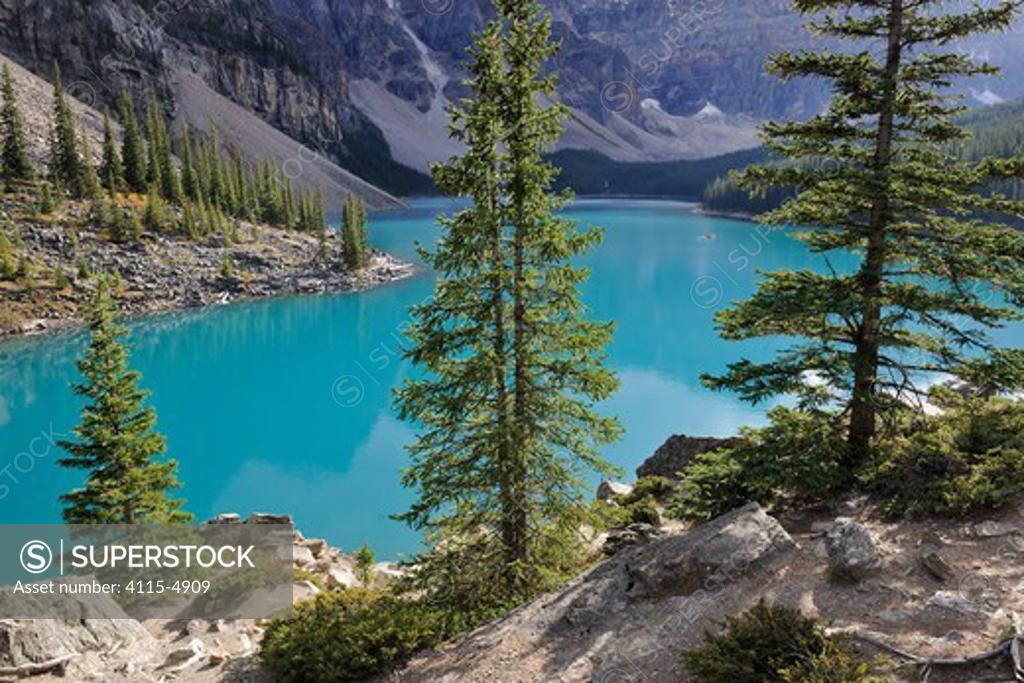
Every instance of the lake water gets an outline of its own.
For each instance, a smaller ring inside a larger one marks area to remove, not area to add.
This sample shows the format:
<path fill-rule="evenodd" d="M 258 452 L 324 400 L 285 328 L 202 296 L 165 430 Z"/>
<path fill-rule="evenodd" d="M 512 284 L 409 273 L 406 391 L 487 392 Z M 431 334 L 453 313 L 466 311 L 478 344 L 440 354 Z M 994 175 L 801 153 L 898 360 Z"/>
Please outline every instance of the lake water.
<path fill-rule="evenodd" d="M 218 309 L 154 317 L 132 325 L 132 365 L 142 372 L 172 457 L 178 459 L 188 507 L 201 520 L 220 512 L 288 512 L 307 536 L 324 538 L 348 551 L 368 541 L 382 558 L 397 558 L 417 550 L 419 536 L 388 517 L 404 510 L 413 495 L 398 482 L 412 430 L 395 418 L 390 391 L 414 370 L 399 356 L 408 307 L 430 296 L 433 281 L 427 274 L 361 294 L 296 298 L 240 304 Z M 632 470 L 672 433 L 730 436 L 742 425 L 762 423 L 763 410 L 701 388 L 698 378 L 702 371 L 717 371 L 742 355 L 766 359 L 774 347 L 765 343 L 724 343 L 716 337 L 711 322 L 715 310 L 754 291 L 757 270 L 819 268 L 825 265 L 784 232 L 769 233 L 755 224 L 693 214 L 685 204 L 585 199 L 568 212 L 583 223 L 605 226 L 605 242 L 587 259 L 594 272 L 584 294 L 596 317 L 618 321 L 609 361 L 623 382 L 620 391 L 602 409 L 621 418 L 626 435 L 604 453 L 632 479 Z M 0 523 L 47 523 L 61 520 L 57 496 L 80 483 L 81 475 L 55 466 L 59 451 L 49 444 L 76 425 L 80 405 L 66 385 L 77 375 L 73 363 L 86 341 L 80 333 L 0 343 Z M 440 200 L 424 200 L 406 210 L 375 216 L 370 229 L 374 244 L 401 257 L 415 258 L 415 242 L 431 243 L 438 232 L 433 217 L 452 205 Z M 1024 331 L 1019 328 L 999 334 L 1002 342 L 1024 342 Z"/>

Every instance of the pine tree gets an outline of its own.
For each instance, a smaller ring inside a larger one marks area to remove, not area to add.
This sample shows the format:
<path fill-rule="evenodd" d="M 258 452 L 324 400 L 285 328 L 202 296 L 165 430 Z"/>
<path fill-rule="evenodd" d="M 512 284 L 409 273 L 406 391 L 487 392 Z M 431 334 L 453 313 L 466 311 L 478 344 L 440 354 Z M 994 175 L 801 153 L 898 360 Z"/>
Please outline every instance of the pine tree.
<path fill-rule="evenodd" d="M 102 155 L 99 176 L 105 188 L 112 193 L 119 191 L 124 183 L 124 172 L 120 155 L 118 151 L 109 114 L 105 111 L 103 122 L 103 136 Z"/>
<path fill-rule="evenodd" d="M 84 485 L 63 496 L 65 522 L 73 524 L 139 524 L 188 523 L 193 517 L 182 509 L 183 501 L 169 497 L 168 492 L 181 487 L 176 476 L 177 462 L 156 460 L 165 452 L 165 439 L 155 431 L 156 414 L 152 408 L 143 406 L 147 393 L 138 388 L 139 374 L 128 368 L 128 351 L 122 339 L 128 331 L 116 321 L 109 282 L 102 277 L 86 316 L 92 339 L 84 357 L 76 363 L 85 381 L 72 387 L 74 392 L 86 400 L 81 423 L 74 431 L 77 440 L 59 442 L 69 455 L 58 462 L 63 466 L 88 472 Z"/>
<path fill-rule="evenodd" d="M 618 422 L 595 414 L 592 405 L 613 393 L 618 383 L 603 365 L 603 349 L 611 335 L 611 325 L 587 321 L 577 288 L 588 274 L 571 263 L 600 239 L 597 231 L 580 231 L 574 222 L 553 215 L 567 198 L 549 193 L 556 171 L 541 158 L 560 135 L 566 110 L 561 105 L 543 106 L 543 95 L 552 93 L 555 79 L 541 75 L 544 62 L 551 56 L 550 20 L 535 1 L 497 0 L 497 18 L 489 22 L 470 53 L 471 98 L 452 112 L 452 135 L 468 147 L 464 155 L 434 169 L 435 182 L 446 194 L 473 197 L 473 205 L 451 217 L 439 217 L 444 232 L 435 252 L 423 254 L 438 275 L 434 298 L 415 308 L 408 357 L 427 372 L 425 378 L 408 381 L 397 394 L 401 416 L 421 427 L 403 483 L 419 490 L 418 501 L 400 518 L 426 533 L 435 546 L 422 559 L 417 576 L 422 588 L 453 610 L 486 611 L 528 598 L 564 577 L 579 559 L 578 528 L 587 515 L 581 476 L 586 471 L 609 471 L 597 452 L 600 445 L 618 437 Z"/>
<path fill-rule="evenodd" d="M 0 111 L 0 167 L 5 181 L 30 180 L 35 176 L 34 167 L 29 157 L 23 119 L 18 107 L 11 73 L 8 65 L 4 64 L 2 72 L 2 85 L 0 91 L 2 98 L 2 107 Z"/>
<path fill-rule="evenodd" d="M 143 193 L 148 189 L 145 145 L 143 141 L 137 117 L 134 103 L 126 92 L 120 92 L 118 100 L 118 108 L 122 132 L 122 149 L 121 153 L 125 183 L 132 192 Z"/>
<path fill-rule="evenodd" d="M 79 154 L 78 139 L 72 114 L 63 89 L 59 67 L 54 64 L 54 94 L 53 127 L 51 132 L 50 173 L 55 186 L 77 198 L 82 197 L 84 192 L 81 160 Z"/>
<path fill-rule="evenodd" d="M 809 226 L 802 238 L 815 253 L 845 250 L 860 258 L 853 273 L 778 272 L 768 274 L 755 295 L 717 316 L 725 339 L 748 339 L 779 335 L 807 339 L 766 363 L 739 361 L 724 376 L 703 378 L 710 387 L 735 390 L 754 403 L 778 394 L 797 393 L 806 405 L 836 400 L 846 407 L 850 444 L 843 462 L 851 476 L 869 453 L 877 433 L 880 414 L 925 390 L 914 382 L 922 374 L 946 373 L 994 378 L 1004 387 L 1024 384 L 1024 350 L 999 350 L 986 330 L 1020 318 L 1024 294 L 1024 241 L 996 215 L 1024 213 L 1024 205 L 984 191 L 993 179 L 1024 175 L 1024 160 L 957 161 L 949 150 L 967 134 L 952 121 L 964 109 L 946 92 L 951 81 L 996 70 L 957 51 L 933 51 L 974 33 L 1004 30 L 1012 24 L 1019 2 L 1001 2 L 989 9 L 974 8 L 954 14 L 943 0 L 852 2 L 845 0 L 799 0 L 794 6 L 805 15 L 818 15 L 812 26 L 835 39 L 872 40 L 859 51 L 820 51 L 775 55 L 768 66 L 784 80 L 806 76 L 830 78 L 835 92 L 829 110 L 804 122 L 770 123 L 763 130 L 768 147 L 792 163 L 749 169 L 737 181 L 755 193 L 779 187 L 799 187 L 799 196 L 761 218 L 768 224 Z M 823 163 L 803 164 L 817 157 Z"/>
<path fill-rule="evenodd" d="M 186 122 L 183 132 L 180 146 L 181 150 L 180 154 L 182 169 L 182 189 L 185 197 L 194 201 L 199 200 L 202 195 L 198 174 L 194 165 L 196 155 L 190 133 L 190 128 Z"/>

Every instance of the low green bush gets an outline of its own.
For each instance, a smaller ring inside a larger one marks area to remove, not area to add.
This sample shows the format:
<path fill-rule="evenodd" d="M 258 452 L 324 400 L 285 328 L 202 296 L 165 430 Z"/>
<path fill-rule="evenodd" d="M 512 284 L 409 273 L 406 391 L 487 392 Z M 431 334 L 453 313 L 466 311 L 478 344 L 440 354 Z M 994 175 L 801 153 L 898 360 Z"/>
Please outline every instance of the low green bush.
<path fill-rule="evenodd" d="M 821 625 L 793 610 L 761 602 L 742 616 L 727 619 L 725 634 L 707 634 L 705 644 L 698 649 L 682 654 L 682 662 L 696 683 L 875 683 L 882 680 L 875 675 L 876 665 L 858 661 L 836 637 L 827 635 Z"/>
<path fill-rule="evenodd" d="M 873 467 L 863 475 L 868 487 L 883 499 L 886 509 L 892 514 L 910 517 L 929 515 L 965 516 L 978 511 L 997 509 L 1024 495 L 1024 402 L 1005 399 L 963 399 L 947 390 L 933 393 L 933 400 L 944 410 L 940 415 L 908 419 L 898 435 L 882 446 Z"/>
<path fill-rule="evenodd" d="M 700 455 L 681 472 L 681 481 L 669 505 L 670 516 L 690 521 L 707 521 L 754 500 L 768 508 L 782 504 L 812 505 L 822 502 L 850 485 L 852 473 L 843 471 L 839 464 L 846 446 L 843 426 L 834 415 L 824 411 L 801 411 L 779 407 L 769 411 L 770 425 L 764 428 L 742 430 L 740 443 L 732 447 Z"/>
<path fill-rule="evenodd" d="M 630 504 L 626 509 L 629 519 L 629 523 L 634 524 L 638 523 L 647 524 L 658 526 L 662 523 L 661 515 L 658 509 L 656 501 L 652 494 L 645 497 Z"/>
<path fill-rule="evenodd" d="M 350 588 L 339 592 L 323 593 L 312 600 L 296 605 L 291 618 L 274 620 L 267 626 L 259 659 L 281 683 L 337 683 L 362 680 L 387 670 L 415 652 L 434 645 L 445 637 L 439 613 L 427 604 L 386 593 L 363 588 Z"/>

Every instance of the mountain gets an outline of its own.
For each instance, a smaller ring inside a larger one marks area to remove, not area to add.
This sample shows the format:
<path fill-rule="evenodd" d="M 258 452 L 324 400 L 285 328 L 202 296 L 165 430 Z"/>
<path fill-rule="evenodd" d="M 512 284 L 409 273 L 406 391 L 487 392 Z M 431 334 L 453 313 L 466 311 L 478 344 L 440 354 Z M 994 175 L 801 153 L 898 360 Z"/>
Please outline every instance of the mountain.
<path fill-rule="evenodd" d="M 428 165 L 460 151 L 447 135 L 446 105 L 465 94 L 461 63 L 474 33 L 488 19 L 488 0 L 92 0 L 0 0 L 0 51 L 37 73 L 48 74 L 54 61 L 61 63 L 77 97 L 97 106 L 110 104 L 119 88 L 127 88 L 141 99 L 149 88 L 157 91 L 172 121 L 231 132 L 239 122 L 216 120 L 203 104 L 215 94 L 373 184 L 400 195 L 429 192 Z M 574 110 L 558 149 L 594 151 L 618 162 L 657 162 L 698 159 L 757 147 L 756 124 L 770 118 L 805 117 L 822 109 L 829 95 L 822 83 L 808 80 L 782 84 L 762 70 L 766 56 L 775 51 L 819 46 L 784 0 L 547 0 L 561 47 L 551 67 L 560 71 L 558 98 Z M 1024 96 L 1024 41 L 1015 33 L 972 40 L 954 48 L 990 59 L 1007 68 L 1005 77 L 978 79 L 960 89 L 981 105 Z M 263 134 L 236 140 L 237 144 L 259 143 Z"/>

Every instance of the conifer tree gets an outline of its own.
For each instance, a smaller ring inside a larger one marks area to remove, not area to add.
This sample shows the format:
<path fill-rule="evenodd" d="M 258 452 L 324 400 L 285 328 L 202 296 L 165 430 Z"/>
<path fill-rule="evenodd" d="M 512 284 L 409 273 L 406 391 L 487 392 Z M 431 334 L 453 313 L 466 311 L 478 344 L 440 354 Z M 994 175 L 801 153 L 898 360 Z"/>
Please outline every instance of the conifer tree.
<path fill-rule="evenodd" d="M 366 245 L 365 210 L 365 205 L 362 200 L 350 192 L 343 202 L 343 211 L 341 233 L 343 262 L 349 267 L 357 270 L 366 267 L 369 261 L 368 249 Z"/>
<path fill-rule="evenodd" d="M 0 108 L 0 169 L 6 181 L 31 180 L 35 174 L 34 165 L 29 157 L 23 119 L 17 103 L 12 74 L 8 65 L 4 64 L 2 72 L 2 85 L 0 85 L 0 97 L 2 97 L 2 108 Z"/>
<path fill-rule="evenodd" d="M 422 588 L 455 611 L 497 608 L 528 598 L 575 570 L 579 555 L 578 528 L 587 515 L 581 476 L 588 471 L 608 472 L 597 448 L 618 437 L 618 423 L 595 413 L 593 404 L 608 397 L 618 384 L 603 364 L 603 349 L 611 335 L 611 325 L 587 321 L 578 290 L 588 273 L 571 263 L 601 237 L 553 214 L 567 198 L 550 194 L 555 170 L 541 157 L 559 137 L 566 109 L 559 105 L 543 106 L 555 83 L 541 71 L 555 48 L 550 42 L 550 20 L 536 1 L 496 0 L 497 15 L 479 36 L 469 58 L 471 97 L 452 111 L 452 136 L 466 144 L 466 154 L 434 169 L 435 182 L 446 194 L 472 197 L 472 206 L 451 217 L 439 217 L 444 233 L 435 251 L 423 255 L 439 275 L 433 299 L 415 308 L 408 357 L 427 372 L 425 378 L 408 381 L 397 394 L 401 416 L 421 428 L 403 483 L 419 490 L 418 500 L 401 518 L 426 533 L 435 546 L 423 558 L 417 576 Z"/>
<path fill-rule="evenodd" d="M 146 160 L 146 151 L 137 117 L 134 103 L 128 94 L 122 91 L 119 95 L 118 102 L 119 115 L 122 128 L 122 160 L 125 183 L 131 191 L 139 193 L 147 191 L 148 186 Z"/>
<path fill-rule="evenodd" d="M 99 172 L 99 176 L 105 188 L 112 193 L 119 191 L 124 183 L 124 173 L 120 155 L 118 151 L 109 114 L 104 111 L 102 157 Z"/>
<path fill-rule="evenodd" d="M 50 173 L 55 186 L 77 198 L 83 197 L 82 165 L 79 153 L 78 140 L 73 117 L 62 86 L 59 66 L 54 64 L 54 99 L 50 157 Z"/>
<path fill-rule="evenodd" d="M 86 400 L 81 423 L 74 431 L 77 440 L 59 442 L 69 455 L 59 461 L 62 466 L 87 471 L 84 485 L 61 497 L 65 522 L 73 524 L 137 524 L 188 523 L 193 517 L 182 509 L 183 500 L 169 498 L 169 492 L 180 487 L 176 474 L 177 462 L 157 460 L 165 451 L 165 439 L 155 431 L 156 414 L 152 408 L 144 406 L 147 394 L 138 388 L 139 374 L 128 367 L 128 351 L 122 339 L 128 331 L 117 322 L 111 295 L 111 284 L 102 277 L 86 315 L 92 339 L 84 356 L 76 364 L 85 381 L 73 385 L 74 392 Z"/>
<path fill-rule="evenodd" d="M 91 146 L 84 133 L 79 141 L 82 152 L 80 171 L 80 190 L 82 198 L 90 199 L 94 199 L 102 194 L 103 188 L 95 166 L 93 160 L 93 156 Z"/>
<path fill-rule="evenodd" d="M 865 460 L 877 434 L 880 414 L 925 390 L 914 382 L 921 374 L 949 373 L 993 382 L 1005 388 L 1024 385 L 1024 350 L 998 349 L 986 331 L 1020 318 L 1024 294 L 1024 241 L 997 216 L 1024 213 L 1024 204 L 985 191 L 992 180 L 1024 175 L 1024 160 L 957 161 L 951 150 L 967 133 L 952 122 L 963 109 L 947 92 L 952 80 L 995 72 L 994 68 L 944 46 L 973 34 L 1004 30 L 1012 24 L 1020 1 L 1002 1 L 988 8 L 955 8 L 940 0 L 795 0 L 796 10 L 815 17 L 811 26 L 834 39 L 858 41 L 856 49 L 776 54 L 768 68 L 784 80 L 808 76 L 830 78 L 834 88 L 829 110 L 804 122 L 769 123 L 762 134 L 769 148 L 793 163 L 748 169 L 737 180 L 755 193 L 781 187 L 797 187 L 798 196 L 761 218 L 768 224 L 809 226 L 802 238 L 814 253 L 847 250 L 860 260 L 855 272 L 823 275 L 810 271 L 769 273 L 755 295 L 717 316 L 725 339 L 748 339 L 779 335 L 806 339 L 767 362 L 737 361 L 723 376 L 703 378 L 713 388 L 735 390 L 754 403 L 778 394 L 797 393 L 806 405 L 837 401 L 846 408 L 850 438 L 843 462 L 850 476 Z"/>

